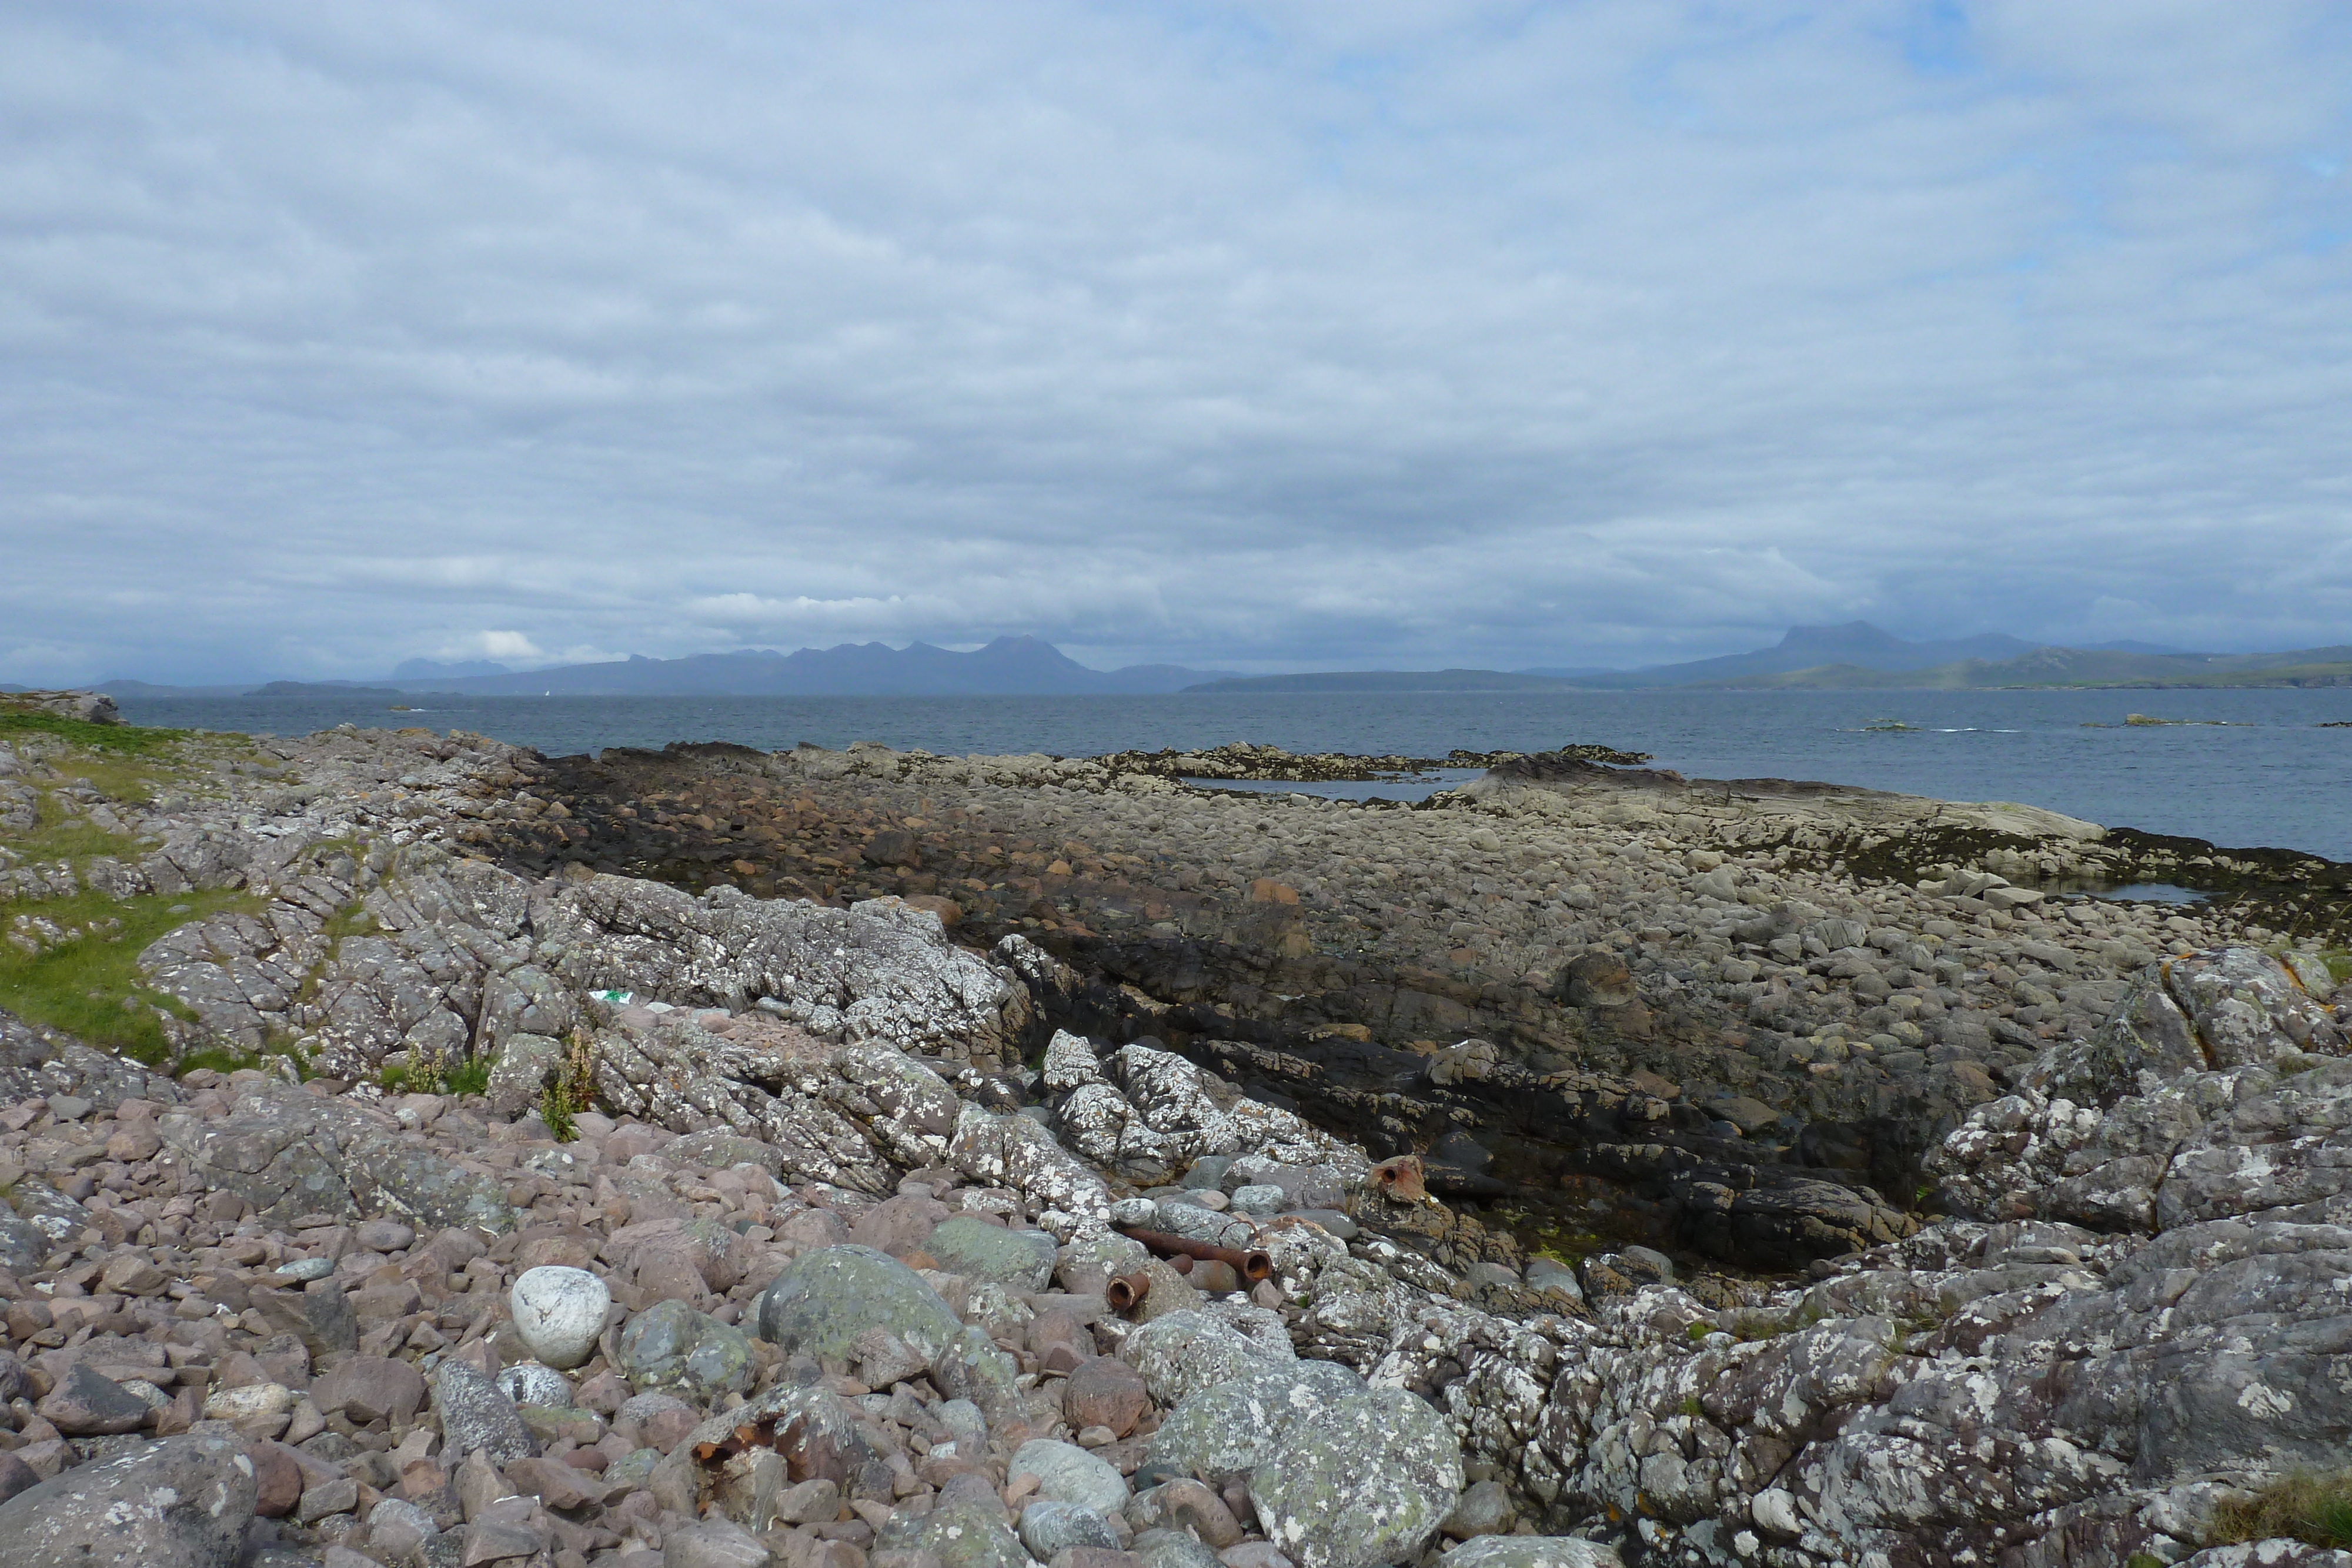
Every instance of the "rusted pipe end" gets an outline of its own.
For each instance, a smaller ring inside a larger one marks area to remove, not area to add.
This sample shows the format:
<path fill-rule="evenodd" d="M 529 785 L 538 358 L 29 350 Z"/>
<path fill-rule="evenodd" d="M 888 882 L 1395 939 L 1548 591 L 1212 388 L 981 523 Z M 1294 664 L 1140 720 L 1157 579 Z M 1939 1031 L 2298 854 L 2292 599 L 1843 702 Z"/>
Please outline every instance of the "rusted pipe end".
<path fill-rule="evenodd" d="M 1274 1270 L 1269 1254 L 1262 1250 L 1252 1249 L 1243 1253 L 1237 1270 L 1244 1280 L 1254 1283 L 1269 1278 Z"/>
<path fill-rule="evenodd" d="M 1105 1285 L 1104 1295 L 1107 1304 L 1116 1311 L 1126 1312 L 1139 1304 L 1148 1293 L 1150 1283 L 1149 1274 L 1144 1270 L 1137 1270 L 1128 1274 L 1111 1277 Z"/>
<path fill-rule="evenodd" d="M 1423 1177 L 1423 1163 L 1418 1155 L 1405 1155 L 1376 1164 L 1371 1172 L 1373 1182 L 1384 1196 L 1395 1201 L 1412 1203 L 1423 1201 L 1429 1197 Z"/>

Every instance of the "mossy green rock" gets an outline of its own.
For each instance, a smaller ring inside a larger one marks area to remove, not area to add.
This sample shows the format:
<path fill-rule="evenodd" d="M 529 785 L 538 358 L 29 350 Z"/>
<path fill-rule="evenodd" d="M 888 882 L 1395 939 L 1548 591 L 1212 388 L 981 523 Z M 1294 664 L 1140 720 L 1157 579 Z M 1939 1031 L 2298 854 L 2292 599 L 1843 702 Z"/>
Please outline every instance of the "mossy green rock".
<path fill-rule="evenodd" d="M 877 1553 L 934 1553 L 942 1568 L 1034 1568 L 1033 1560 L 1002 1514 L 971 1502 L 948 1503 L 921 1517 L 899 1511 L 885 1524 L 876 1539 Z"/>
<path fill-rule="evenodd" d="M 1450 1423 L 1428 1404 L 1401 1390 L 1381 1390 L 1349 1396 L 1294 1427 L 1285 1444 L 1256 1466 L 1250 1478 L 1249 1494 L 1270 1541 L 1299 1568 L 1362 1568 L 1412 1560 L 1453 1510 L 1465 1481 L 1461 1448 Z"/>
<path fill-rule="evenodd" d="M 755 1367 L 749 1340 L 740 1331 L 697 1311 L 681 1301 L 661 1301 L 633 1318 L 621 1333 L 617 1348 L 621 1369 L 635 1390 L 675 1389 L 700 1404 L 750 1387 Z"/>
<path fill-rule="evenodd" d="M 968 1399 L 992 1416 L 1017 1397 L 1017 1366 L 981 1329 L 965 1325 L 934 1290 L 907 1266 L 874 1249 L 843 1244 L 809 1253 L 790 1264 L 760 1297 L 756 1333 L 786 1351 L 845 1364 L 855 1360 L 854 1341 L 868 1328 L 883 1327 L 930 1359 L 932 1382 L 949 1397 Z"/>
<path fill-rule="evenodd" d="M 805 1354 L 822 1360 L 852 1361 L 854 1340 L 869 1328 L 883 1327 L 925 1355 L 937 1360 L 960 1342 L 965 1327 L 942 1298 L 912 1270 L 877 1249 L 856 1245 L 839 1245 L 807 1253 L 786 1267 L 761 1296 L 756 1333 L 791 1354 Z"/>
<path fill-rule="evenodd" d="M 942 1270 L 994 1282 L 1012 1290 L 1032 1293 L 1045 1290 L 1051 1280 L 1055 1260 L 1055 1244 L 1051 1237 L 1036 1231 L 1017 1231 L 969 1216 L 957 1216 L 940 1222 L 923 1246 Z"/>

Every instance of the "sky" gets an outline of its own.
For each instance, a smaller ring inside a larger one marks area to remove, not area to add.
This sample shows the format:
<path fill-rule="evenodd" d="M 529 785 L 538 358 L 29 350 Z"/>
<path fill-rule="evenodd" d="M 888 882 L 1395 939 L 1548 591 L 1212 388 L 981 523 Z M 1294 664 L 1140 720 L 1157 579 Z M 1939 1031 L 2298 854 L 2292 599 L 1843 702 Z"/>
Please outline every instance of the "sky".
<path fill-rule="evenodd" d="M 0 10 L 0 681 L 368 676 L 411 657 L 539 663 L 914 638 L 953 646 L 1029 632 L 1098 666 L 1157 660 L 1229 669 L 1638 664 L 1769 644 L 1789 625 L 1864 619 L 1915 638 L 1979 632 L 2244 650 L 2352 642 L 2352 17 L 2339 0 L 1458 3 L 802 4 L 14 0 Z"/>

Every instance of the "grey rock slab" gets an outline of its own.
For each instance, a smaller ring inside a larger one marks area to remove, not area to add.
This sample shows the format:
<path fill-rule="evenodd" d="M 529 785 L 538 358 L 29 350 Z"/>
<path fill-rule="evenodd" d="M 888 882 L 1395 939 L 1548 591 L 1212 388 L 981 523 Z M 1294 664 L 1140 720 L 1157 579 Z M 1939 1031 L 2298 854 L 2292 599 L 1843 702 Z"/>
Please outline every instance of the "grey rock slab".
<path fill-rule="evenodd" d="M 1050 1563 L 1056 1554 L 1072 1547 L 1118 1548 L 1118 1536 L 1106 1518 L 1094 1511 L 1074 1503 L 1041 1500 L 1028 1504 L 1022 1511 L 1016 1530 L 1023 1544 L 1039 1563 Z"/>
<path fill-rule="evenodd" d="M 499 1465 L 534 1454 L 538 1448 L 516 1405 L 492 1380 L 464 1362 L 445 1359 L 435 1370 L 432 1391 L 433 1406 L 442 1429 L 445 1452 L 463 1456 L 480 1450 Z"/>
<path fill-rule="evenodd" d="M 0 1503 L 0 1568 L 229 1568 L 237 1562 L 256 1502 L 256 1474 L 241 1440 L 226 1427 L 207 1427 L 81 1466 Z"/>
<path fill-rule="evenodd" d="M 1424 1402 L 1402 1391 L 1381 1389 L 1338 1400 L 1294 1429 L 1284 1445 L 1254 1469 L 1249 1492 L 1267 1536 L 1301 1568 L 1363 1568 L 1411 1559 L 1455 1508 L 1464 1480 L 1461 1448 L 1449 1422 Z"/>
<path fill-rule="evenodd" d="M 1072 1503 L 1104 1515 L 1119 1511 L 1129 1496 L 1129 1484 L 1115 1467 L 1093 1453 L 1066 1442 L 1042 1438 L 1026 1441 L 1014 1453 L 1007 1469 L 1007 1481 L 1025 1473 L 1038 1478 L 1038 1495 L 1045 1500 Z"/>
<path fill-rule="evenodd" d="M 1467 1542 L 1444 1557 L 1447 1568 L 1624 1568 L 1620 1554 L 1609 1545 L 1567 1537 L 1488 1535 Z"/>
<path fill-rule="evenodd" d="M 129 1389 L 101 1375 L 85 1362 L 75 1362 L 38 1406 L 38 1414 L 68 1437 L 85 1437 L 131 1432 L 149 1423 L 150 1406 Z"/>

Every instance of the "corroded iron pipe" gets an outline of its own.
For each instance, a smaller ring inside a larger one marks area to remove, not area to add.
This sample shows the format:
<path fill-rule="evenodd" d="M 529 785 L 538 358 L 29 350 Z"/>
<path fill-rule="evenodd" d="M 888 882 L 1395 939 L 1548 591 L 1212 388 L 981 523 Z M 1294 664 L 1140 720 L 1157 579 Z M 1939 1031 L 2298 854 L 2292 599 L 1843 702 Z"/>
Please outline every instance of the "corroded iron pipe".
<path fill-rule="evenodd" d="M 1139 1270 L 1125 1275 L 1113 1276 L 1106 1283 L 1103 1293 L 1107 1304 L 1115 1311 L 1123 1312 L 1129 1311 L 1143 1301 L 1149 1291 L 1150 1276 L 1144 1270 Z"/>
<path fill-rule="evenodd" d="M 1269 1278 L 1273 1270 L 1270 1256 L 1263 1250 L 1227 1248 L 1161 1231 L 1114 1224 L 1113 1228 L 1161 1257 L 1183 1256 L 1201 1260 L 1223 1262 L 1234 1268 L 1244 1280 L 1253 1282 Z"/>

